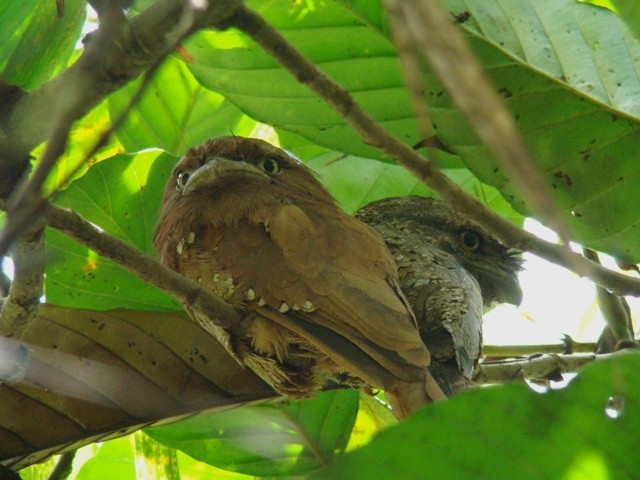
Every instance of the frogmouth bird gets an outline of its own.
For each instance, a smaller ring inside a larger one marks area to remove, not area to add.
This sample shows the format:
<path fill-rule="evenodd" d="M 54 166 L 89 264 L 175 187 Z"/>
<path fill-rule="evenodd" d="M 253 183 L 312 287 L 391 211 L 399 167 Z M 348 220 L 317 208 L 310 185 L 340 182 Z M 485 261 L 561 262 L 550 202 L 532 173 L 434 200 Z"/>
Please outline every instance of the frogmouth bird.
<path fill-rule="evenodd" d="M 239 363 L 251 369 L 281 394 L 293 398 L 309 397 L 322 389 L 336 387 L 368 387 L 384 389 L 398 416 L 403 417 L 425 402 L 445 397 L 427 370 L 431 357 L 420 336 L 413 313 L 400 289 L 396 266 L 381 237 L 375 230 L 342 211 L 308 168 L 288 153 L 261 140 L 231 136 L 217 138 L 189 150 L 175 167 L 166 187 L 154 241 L 162 262 L 236 307 L 244 315 L 240 322 L 229 328 L 215 332 L 219 340 Z M 195 317 L 203 314 L 184 304 L 187 313 Z"/>
<path fill-rule="evenodd" d="M 380 232 L 398 265 L 402 288 L 417 317 L 421 335 L 430 351 L 432 359 L 431 372 L 447 395 L 454 394 L 470 386 L 475 367 L 481 354 L 482 340 L 482 313 L 496 303 L 520 304 L 522 293 L 517 276 L 523 264 L 519 252 L 508 249 L 478 225 L 443 202 L 424 197 L 401 197 L 378 200 L 361 209 L 356 216 Z"/>

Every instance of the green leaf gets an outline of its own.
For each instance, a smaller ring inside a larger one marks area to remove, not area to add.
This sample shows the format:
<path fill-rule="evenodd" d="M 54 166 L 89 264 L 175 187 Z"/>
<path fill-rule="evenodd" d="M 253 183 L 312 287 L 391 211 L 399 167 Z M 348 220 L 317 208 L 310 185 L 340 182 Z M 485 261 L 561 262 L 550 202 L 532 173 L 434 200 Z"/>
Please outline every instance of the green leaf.
<path fill-rule="evenodd" d="M 378 432 L 389 426 L 397 424 L 398 422 L 388 407 L 375 397 L 363 392 L 360 392 L 359 406 L 358 413 L 346 450 L 350 451 L 356 448 L 364 446 L 371 441 Z"/>
<path fill-rule="evenodd" d="M 180 157 L 188 147 L 197 145 L 215 136 L 234 134 L 246 136 L 250 133 L 257 123 L 245 115 L 222 96 L 205 89 L 194 79 L 185 64 L 170 56 L 159 69 L 138 102 L 129 113 L 125 121 L 117 131 L 118 138 L 127 151 L 135 152 L 148 148 L 161 148 Z M 109 108 L 112 119 L 116 118 L 126 109 L 142 81 L 142 77 L 130 83 L 109 97 Z"/>
<path fill-rule="evenodd" d="M 118 439 L 109 441 L 102 444 L 94 456 L 84 463 L 77 475 L 75 476 L 75 480 L 93 480 L 99 478 L 105 480 L 136 480 L 136 474 L 134 460 L 134 451 L 132 441 L 132 435 Z"/>
<path fill-rule="evenodd" d="M 143 479 L 174 480 L 180 480 L 180 475 L 177 456 L 175 450 L 162 444 L 151 438 L 142 431 L 138 431 L 133 434 L 136 477 Z"/>
<path fill-rule="evenodd" d="M 359 20 L 356 16 L 334 1 L 318 3 L 276 1 L 272 2 L 252 2 L 252 6 L 277 28 L 281 28 L 285 37 L 328 74 L 351 92 L 354 96 L 375 118 L 409 144 L 415 145 L 422 137 L 413 116 L 395 50 L 391 43 Z M 187 65 L 199 82 L 209 88 L 222 94 L 253 118 L 279 128 L 286 129 L 333 150 L 371 158 L 386 158 L 381 152 L 363 143 L 338 115 L 306 87 L 300 84 L 260 48 L 237 31 L 199 32 L 185 43 L 185 48 L 193 58 Z"/>
<path fill-rule="evenodd" d="M 330 152 L 307 160 L 307 165 L 318 173 L 323 183 L 346 212 L 353 213 L 365 205 L 381 198 L 415 195 L 436 197 L 436 195 L 402 166 Z M 515 223 L 522 224 L 522 217 L 514 211 L 496 189 L 480 182 L 466 168 L 446 169 L 445 173 L 462 188 L 477 197 L 491 208 L 500 213 Z"/>
<path fill-rule="evenodd" d="M 635 353 L 590 365 L 565 389 L 538 395 L 523 384 L 510 384 L 500 387 L 478 389 L 458 396 L 447 402 L 424 407 L 407 420 L 380 433 L 370 444 L 336 459 L 335 463 L 312 476 L 317 479 L 342 479 L 365 478 L 369 480 L 394 478 L 411 479 L 435 478 L 458 479 L 503 479 L 536 480 L 546 478 L 625 479 L 637 477 L 640 462 L 637 452 L 637 439 L 640 435 L 640 356 Z M 612 418 L 604 412 L 612 397 L 622 404 L 618 418 Z"/>
<path fill-rule="evenodd" d="M 611 5 L 606 5 L 609 7 L 614 7 L 620 15 L 620 16 L 635 34 L 636 38 L 640 38 L 640 10 L 637 1 L 633 0 L 611 0 Z"/>
<path fill-rule="evenodd" d="M 248 406 L 214 414 L 205 414 L 171 425 L 146 429 L 146 433 L 160 442 L 181 450 L 196 459 L 226 470 L 260 476 L 302 474 L 328 464 L 345 449 L 356 417 L 358 406 L 358 392 L 350 390 L 338 390 L 323 393 L 316 398 L 273 405 Z"/>
<path fill-rule="evenodd" d="M 44 462 L 36 464 L 20 470 L 20 480 L 47 480 L 51 472 L 56 464 L 54 457 L 51 457 Z"/>
<path fill-rule="evenodd" d="M 5 1 L 0 4 L 0 37 L 2 41 L 0 48 L 0 79 L 28 90 L 37 86 L 50 78 L 64 67 L 73 52 L 86 16 L 86 2 L 82 0 L 65 0 L 63 14 L 59 18 L 56 8 L 56 2 L 49 0 L 27 0 L 25 1 Z"/>
<path fill-rule="evenodd" d="M 640 261 L 640 211 L 628 199 L 634 197 L 640 171 L 638 128 L 640 81 L 636 72 L 640 56 L 640 44 L 616 14 L 608 10 L 569 0 L 446 0 L 443 4 L 461 24 L 471 45 L 512 112 L 576 240 L 592 248 L 608 252 L 629 263 Z M 319 4 L 278 1 L 251 4 L 310 60 L 349 91 L 369 113 L 411 146 L 424 135 L 419 134 L 380 2 L 328 0 Z M 380 159 L 385 156 L 365 144 L 345 125 L 342 119 L 245 36 L 236 31 L 199 33 L 184 45 L 194 60 L 187 65 L 202 84 L 220 93 L 256 119 L 296 133 L 324 147 L 347 154 Z M 522 215 L 531 213 L 485 146 L 480 143 L 432 73 L 425 69 L 425 97 L 438 139 L 460 156 L 479 180 L 498 189 Z M 436 157 L 441 165 L 450 166 L 453 158 L 442 153 Z"/>
<path fill-rule="evenodd" d="M 610 253 L 630 263 L 640 260 L 640 245 L 637 241 L 640 225 L 640 212 L 629 199 L 634 199 L 639 175 L 640 150 L 638 146 L 640 80 L 636 72 L 640 55 L 640 45 L 616 14 L 608 10 L 569 0 L 504 1 L 500 0 L 448 0 L 444 4 L 455 17 L 465 19 L 462 24 L 468 39 L 499 91 L 514 114 L 519 127 L 551 189 L 552 196 L 562 210 L 575 239 L 592 248 Z M 519 212 L 527 215 L 528 209 L 497 163 L 467 126 L 435 78 L 426 74 L 426 94 L 433 122 L 437 124 L 440 140 L 462 157 L 464 162 L 482 181 L 498 188 Z"/>
<path fill-rule="evenodd" d="M 135 155 L 117 155 L 94 166 L 83 176 L 57 197 L 56 203 L 75 211 L 107 232 L 152 255 L 151 241 L 164 186 L 176 161 L 176 157 L 157 151 L 149 151 Z M 172 298 L 108 260 L 104 259 L 55 230 L 48 228 L 46 236 L 46 249 L 49 257 L 46 268 L 45 291 L 48 302 L 65 306 L 103 310 L 114 308 L 129 308 L 151 310 L 179 310 L 180 308 Z"/>
<path fill-rule="evenodd" d="M 255 476 L 249 476 L 216 468 L 203 462 L 198 461 L 179 451 L 177 453 L 180 469 L 180 475 L 182 480 L 201 480 L 205 479 L 226 480 L 255 480 Z"/>
<path fill-rule="evenodd" d="M 67 148 L 64 153 L 53 166 L 42 189 L 49 194 L 66 188 L 74 180 L 84 175 L 91 166 L 103 160 L 122 152 L 123 148 L 113 136 L 92 156 L 85 162 L 85 155 L 97 144 L 103 133 L 110 127 L 110 121 L 106 101 L 101 103 L 74 124 L 71 131 Z M 38 162 L 45 148 L 45 144 L 41 144 L 32 154 L 37 159 L 34 163 Z"/>
<path fill-rule="evenodd" d="M 370 202 L 383 198 L 394 196 L 416 195 L 433 196 L 430 190 L 421 182 L 401 166 L 358 157 L 348 156 L 339 153 L 331 152 L 306 161 L 307 165 L 318 173 L 322 182 L 345 211 L 351 214 Z"/>

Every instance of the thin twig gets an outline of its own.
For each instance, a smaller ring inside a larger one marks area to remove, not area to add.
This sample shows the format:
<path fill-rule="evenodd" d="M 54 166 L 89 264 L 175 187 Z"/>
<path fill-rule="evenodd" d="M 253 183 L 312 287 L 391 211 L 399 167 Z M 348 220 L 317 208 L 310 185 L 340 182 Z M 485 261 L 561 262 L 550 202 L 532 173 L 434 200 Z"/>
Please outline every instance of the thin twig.
<path fill-rule="evenodd" d="M 438 193 L 441 198 L 477 222 L 505 244 L 518 249 L 531 252 L 549 261 L 569 269 L 621 295 L 640 296 L 640 280 L 607 269 L 567 250 L 564 246 L 551 243 L 541 239 L 508 222 L 469 194 L 465 192 L 438 170 L 435 165 L 405 144 L 379 124 L 357 104 L 349 92 L 334 82 L 310 62 L 257 13 L 243 6 L 237 10 L 229 23 L 248 35 L 279 62 L 300 82 L 306 85 L 342 116 L 351 127 L 360 135 L 364 142 L 383 151 Z"/>
<path fill-rule="evenodd" d="M 522 357 L 540 354 L 561 354 L 584 353 L 591 353 L 596 351 L 597 343 L 584 343 L 576 342 L 567 336 L 565 342 L 556 344 L 520 345 L 487 345 L 483 346 L 482 350 L 485 357 L 496 358 L 507 358 Z"/>
<path fill-rule="evenodd" d="M 0 256 L 0 298 L 6 297 L 9 293 L 11 285 L 11 279 L 7 275 L 2 268 L 1 264 L 3 259 Z"/>
<path fill-rule="evenodd" d="M 241 316 L 237 310 L 179 274 L 161 264 L 155 259 L 132 246 L 102 231 L 76 213 L 69 210 L 54 206 L 50 206 L 45 214 L 45 219 L 50 226 L 59 230 L 66 235 L 93 250 L 103 257 L 111 260 L 145 281 L 172 295 L 195 310 L 203 311 L 210 324 L 201 324 L 204 329 L 210 332 L 212 324 L 226 329 L 240 320 Z"/>

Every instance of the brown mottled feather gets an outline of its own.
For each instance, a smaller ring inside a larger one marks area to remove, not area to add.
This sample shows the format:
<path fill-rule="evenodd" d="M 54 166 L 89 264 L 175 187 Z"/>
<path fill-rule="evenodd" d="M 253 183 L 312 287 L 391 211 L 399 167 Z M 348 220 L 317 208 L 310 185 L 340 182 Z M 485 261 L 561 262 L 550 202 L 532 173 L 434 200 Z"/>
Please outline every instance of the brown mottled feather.
<path fill-rule="evenodd" d="M 377 388 L 394 389 L 401 382 L 422 382 L 430 356 L 419 335 L 414 316 L 399 289 L 396 267 L 379 234 L 361 222 L 343 213 L 307 168 L 285 152 L 259 140 L 223 136 L 190 150 L 176 167 L 166 189 L 154 244 L 165 264 L 209 289 L 247 313 L 244 320 L 231 331 L 221 333 L 221 341 L 235 358 L 255 371 L 281 393 L 296 397 L 310 396 L 319 389 L 333 385 L 357 385 L 362 381 Z M 264 159 L 275 159 L 282 169 L 278 174 L 259 169 Z M 175 188 L 182 172 L 192 175 L 190 182 L 198 187 Z"/>

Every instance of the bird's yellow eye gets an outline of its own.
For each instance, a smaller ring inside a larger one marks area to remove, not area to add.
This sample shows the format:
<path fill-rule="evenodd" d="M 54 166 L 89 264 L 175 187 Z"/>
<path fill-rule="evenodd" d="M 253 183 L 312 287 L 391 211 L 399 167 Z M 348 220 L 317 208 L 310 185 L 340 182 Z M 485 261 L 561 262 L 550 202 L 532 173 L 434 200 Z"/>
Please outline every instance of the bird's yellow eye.
<path fill-rule="evenodd" d="M 176 189 L 181 190 L 184 188 L 190 176 L 190 172 L 188 171 L 180 171 L 177 176 L 176 179 Z"/>
<path fill-rule="evenodd" d="M 263 158 L 258 163 L 258 167 L 267 173 L 272 174 L 276 174 L 280 173 L 281 169 L 279 162 L 275 159 L 271 158 Z"/>
<path fill-rule="evenodd" d="M 480 235 L 476 232 L 472 230 L 464 230 L 459 233 L 459 237 L 461 242 L 464 246 L 466 248 L 470 251 L 475 252 L 480 249 L 481 243 L 481 239 Z"/>

